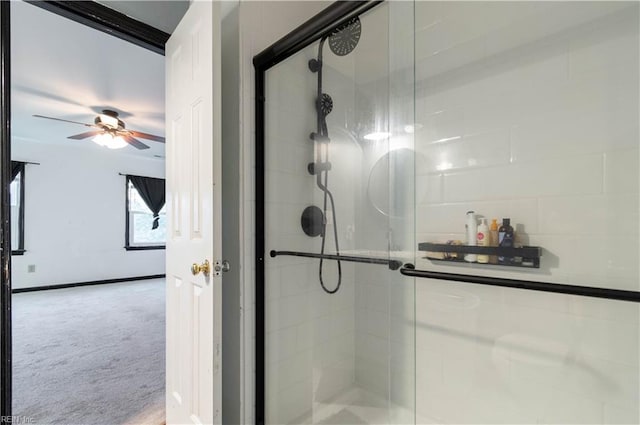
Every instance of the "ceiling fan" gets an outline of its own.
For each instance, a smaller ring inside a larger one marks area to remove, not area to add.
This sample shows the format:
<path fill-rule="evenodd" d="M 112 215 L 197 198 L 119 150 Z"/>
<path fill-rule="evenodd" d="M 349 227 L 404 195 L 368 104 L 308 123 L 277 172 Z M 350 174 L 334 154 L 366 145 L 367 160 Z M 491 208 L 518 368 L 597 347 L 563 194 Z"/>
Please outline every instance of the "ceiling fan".
<path fill-rule="evenodd" d="M 94 130 L 74 135 L 68 137 L 69 139 L 80 140 L 94 136 L 93 141 L 100 145 L 113 149 L 118 149 L 130 145 L 138 149 L 147 149 L 150 147 L 137 139 L 138 138 L 146 139 L 162 143 L 165 143 L 165 138 L 158 136 L 133 130 L 126 129 L 124 122 L 118 118 L 118 112 L 109 109 L 105 109 L 94 119 L 94 124 L 90 124 L 39 115 L 33 115 L 34 117 L 72 123 L 94 128 Z"/>

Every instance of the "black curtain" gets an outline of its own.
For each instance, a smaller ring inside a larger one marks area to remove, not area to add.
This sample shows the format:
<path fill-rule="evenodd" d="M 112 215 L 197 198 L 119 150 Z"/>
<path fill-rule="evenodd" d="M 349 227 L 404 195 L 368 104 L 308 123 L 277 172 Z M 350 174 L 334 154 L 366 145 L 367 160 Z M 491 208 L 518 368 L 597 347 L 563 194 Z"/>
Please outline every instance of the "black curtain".
<path fill-rule="evenodd" d="M 15 161 L 11 161 L 11 181 L 13 181 L 17 176 L 19 174 L 24 171 L 25 167 L 25 163 L 23 162 Z"/>
<path fill-rule="evenodd" d="M 145 177 L 129 175 L 128 177 L 131 182 L 138 192 L 147 206 L 153 212 L 153 222 L 152 229 L 156 229 L 159 224 L 159 213 L 165 204 L 165 180 L 156 178 Z"/>

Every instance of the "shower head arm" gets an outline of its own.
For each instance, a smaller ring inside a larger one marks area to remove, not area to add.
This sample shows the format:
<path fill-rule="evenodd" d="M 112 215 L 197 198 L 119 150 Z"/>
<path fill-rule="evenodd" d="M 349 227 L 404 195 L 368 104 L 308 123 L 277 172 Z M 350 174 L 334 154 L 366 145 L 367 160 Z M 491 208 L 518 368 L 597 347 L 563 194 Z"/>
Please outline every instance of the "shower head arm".
<path fill-rule="evenodd" d="M 322 67 L 323 51 L 323 47 L 325 42 L 328 37 L 329 36 L 324 36 L 320 41 L 318 49 L 317 57 L 309 60 L 308 65 L 309 69 L 314 73 L 319 72 Z"/>
<path fill-rule="evenodd" d="M 323 55 L 323 48 L 325 43 L 329 36 L 330 35 L 326 35 L 321 38 L 319 43 L 317 60 L 321 63 L 322 63 Z"/>
<path fill-rule="evenodd" d="M 329 36 L 324 36 L 320 41 L 318 48 L 317 61 L 317 90 L 316 103 L 317 125 L 317 132 L 326 136 L 322 131 L 324 118 L 321 112 L 320 103 L 322 95 L 322 85 L 323 51 L 323 47 L 326 40 Z M 325 125 L 326 128 L 326 122 Z"/>

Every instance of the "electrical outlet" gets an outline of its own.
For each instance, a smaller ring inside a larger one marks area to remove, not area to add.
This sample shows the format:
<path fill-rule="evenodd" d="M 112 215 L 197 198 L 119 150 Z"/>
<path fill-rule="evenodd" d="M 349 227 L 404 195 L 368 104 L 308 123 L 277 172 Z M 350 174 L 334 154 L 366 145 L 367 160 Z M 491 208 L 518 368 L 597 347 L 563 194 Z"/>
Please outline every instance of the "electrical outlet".
<path fill-rule="evenodd" d="M 29 265 L 28 265 L 27 269 L 28 273 L 34 273 L 36 270 L 36 266 L 33 264 Z"/>

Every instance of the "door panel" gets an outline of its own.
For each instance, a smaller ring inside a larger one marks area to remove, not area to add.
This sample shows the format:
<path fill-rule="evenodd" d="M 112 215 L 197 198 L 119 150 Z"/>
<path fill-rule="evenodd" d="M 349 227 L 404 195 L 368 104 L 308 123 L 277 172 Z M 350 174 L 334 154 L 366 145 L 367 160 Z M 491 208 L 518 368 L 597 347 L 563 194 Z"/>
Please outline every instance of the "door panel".
<path fill-rule="evenodd" d="M 219 423 L 221 416 L 220 338 L 221 334 L 221 274 L 213 269 L 216 259 L 221 259 L 220 144 L 220 89 L 220 68 L 219 5 L 212 2 L 194 2 L 167 44 L 167 142 L 167 200 L 171 214 L 169 235 L 167 242 L 167 424 L 202 423 Z M 206 260 L 212 269 L 207 273 L 203 270 L 192 273 L 191 264 L 203 265 Z"/>

